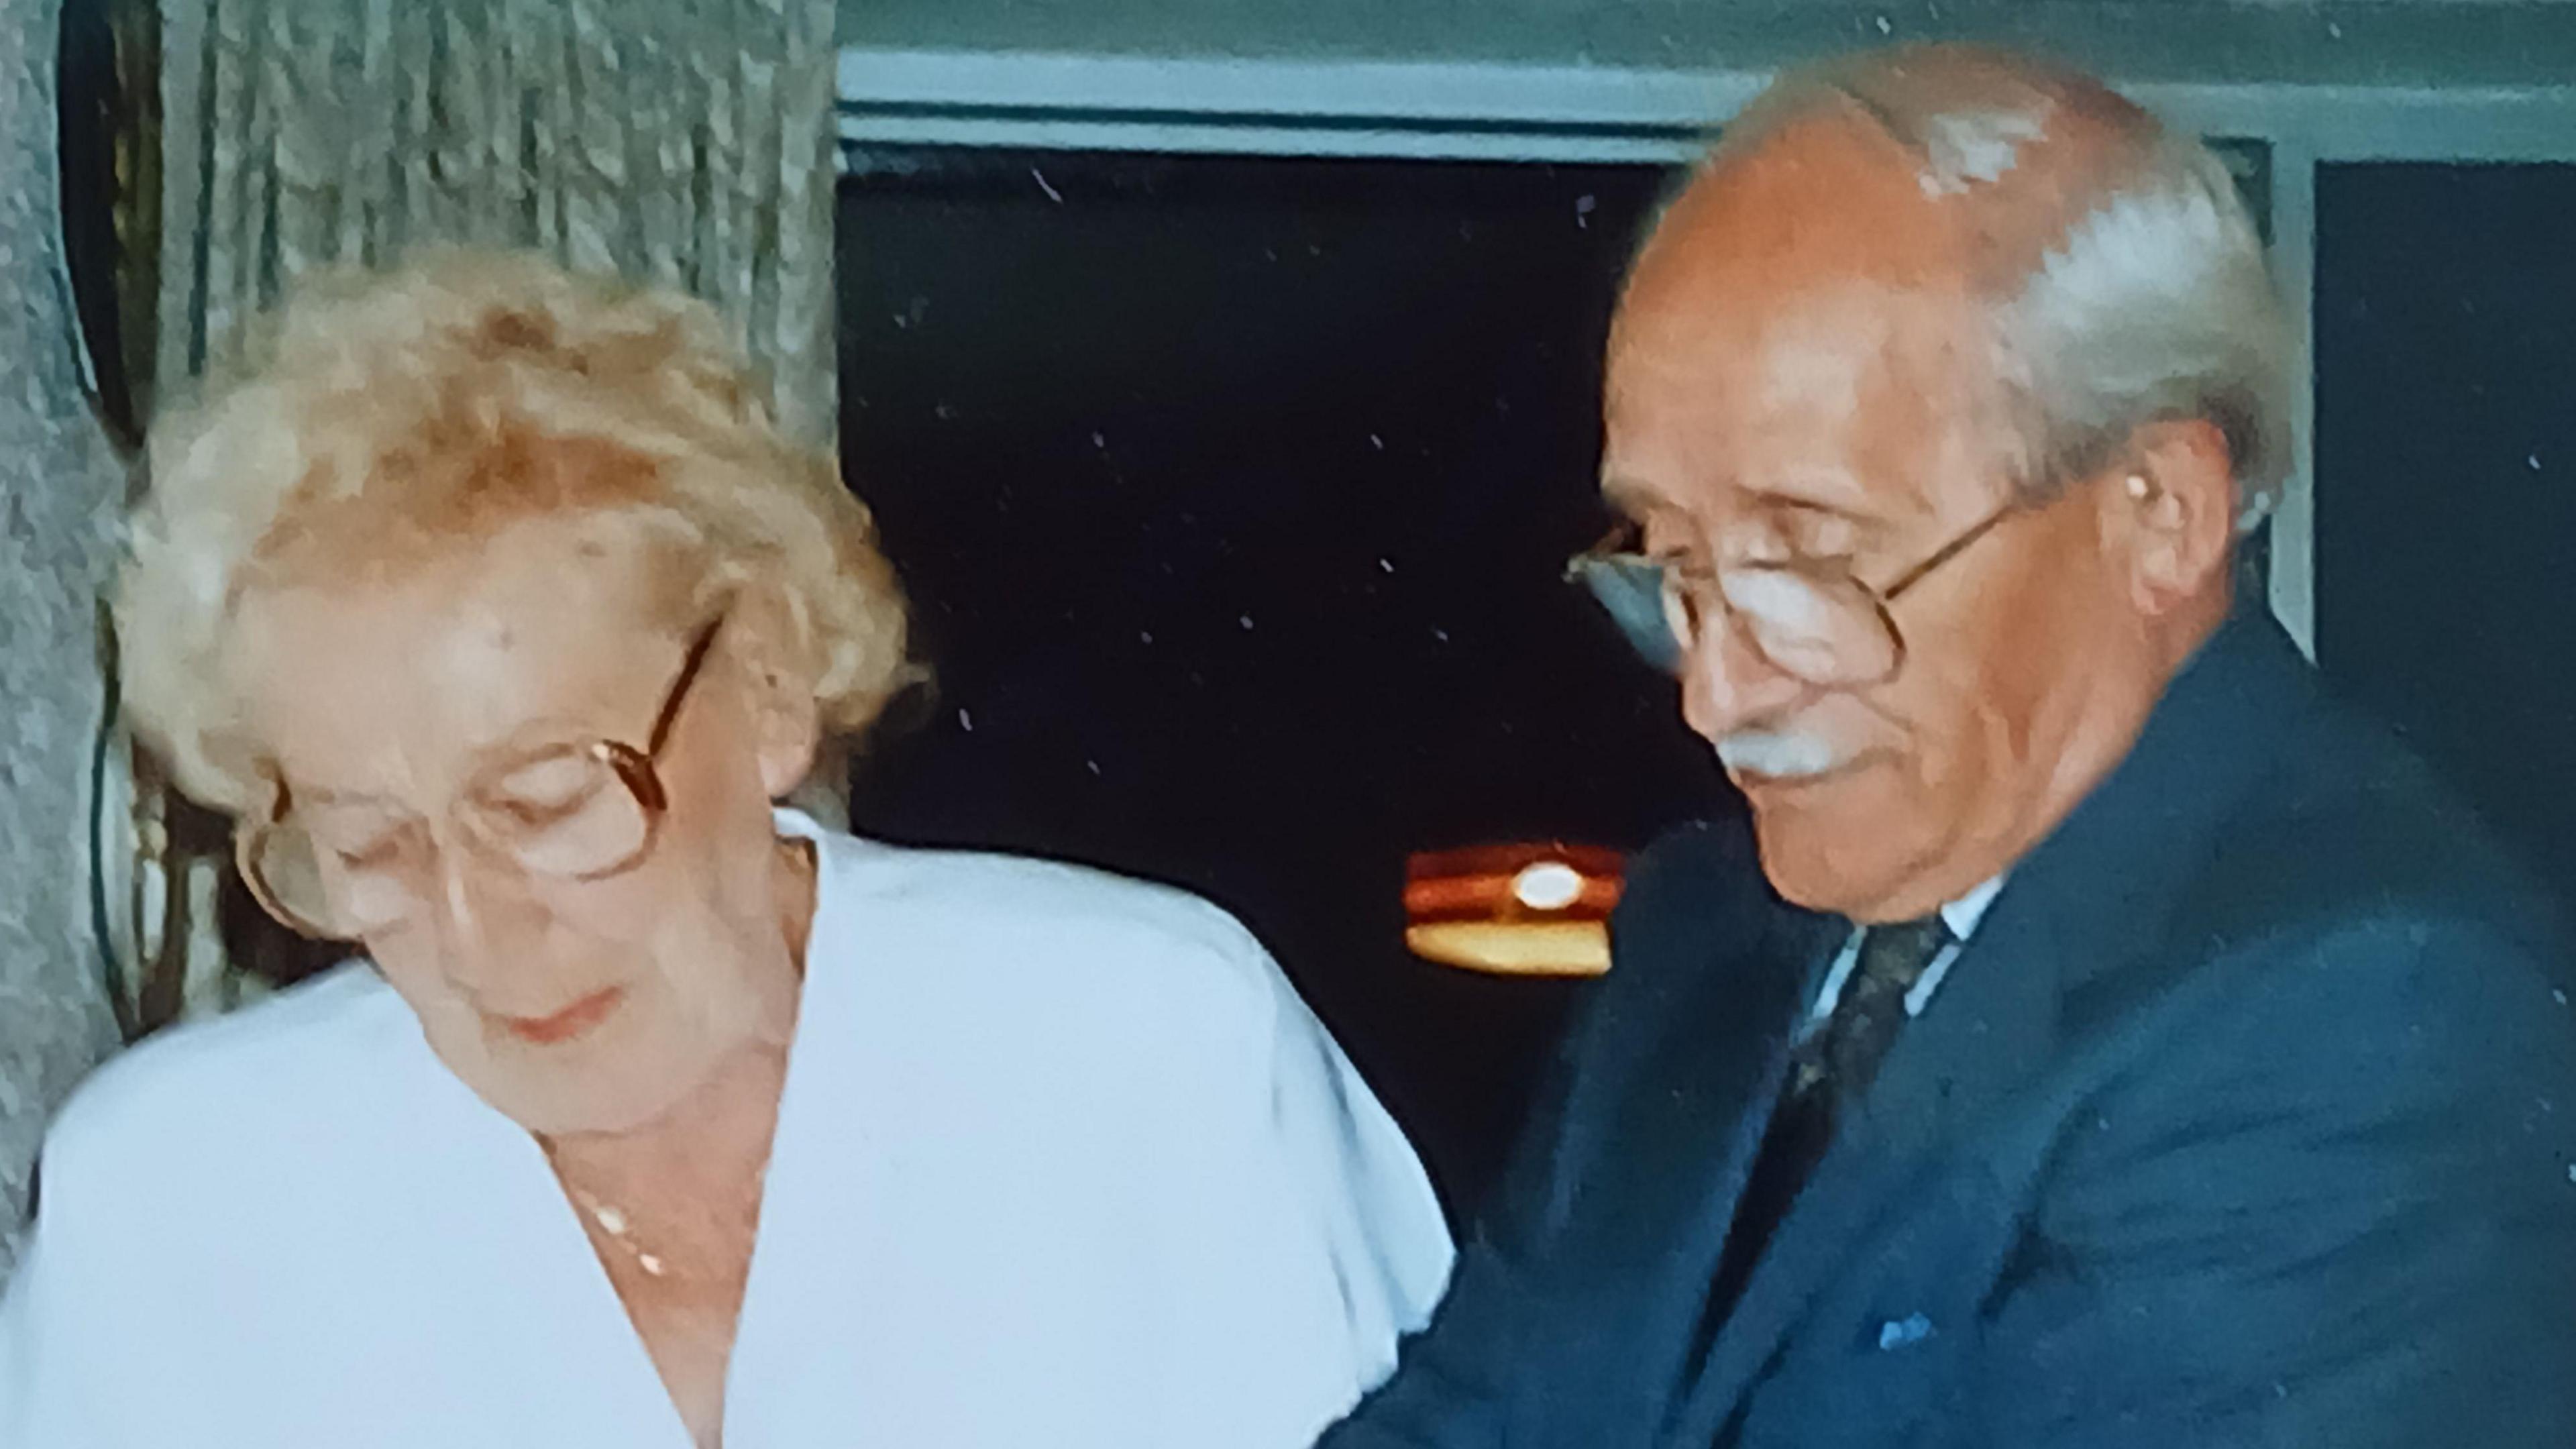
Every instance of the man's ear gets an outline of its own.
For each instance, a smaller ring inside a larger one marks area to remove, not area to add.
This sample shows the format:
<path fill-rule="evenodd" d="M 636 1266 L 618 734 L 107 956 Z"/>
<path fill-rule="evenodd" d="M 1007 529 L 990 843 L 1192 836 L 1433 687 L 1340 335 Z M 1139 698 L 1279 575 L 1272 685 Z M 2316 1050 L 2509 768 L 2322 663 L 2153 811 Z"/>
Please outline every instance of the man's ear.
<path fill-rule="evenodd" d="M 765 790 L 773 801 L 785 798 L 812 770 L 820 747 L 822 728 L 809 667 L 808 626 L 804 616 L 782 592 L 772 587 L 754 586 L 743 590 L 727 620 L 725 635 L 740 674 L 755 751 Z"/>
<path fill-rule="evenodd" d="M 2136 430 L 2117 470 L 2118 486 L 2105 493 L 2105 507 L 2114 511 L 2116 535 L 2126 539 L 2133 601 L 2144 614 L 2161 616 L 2225 583 L 2232 565 L 2239 501 L 2231 453 L 2221 430 L 2210 422 L 2195 419 L 2153 422 Z"/>

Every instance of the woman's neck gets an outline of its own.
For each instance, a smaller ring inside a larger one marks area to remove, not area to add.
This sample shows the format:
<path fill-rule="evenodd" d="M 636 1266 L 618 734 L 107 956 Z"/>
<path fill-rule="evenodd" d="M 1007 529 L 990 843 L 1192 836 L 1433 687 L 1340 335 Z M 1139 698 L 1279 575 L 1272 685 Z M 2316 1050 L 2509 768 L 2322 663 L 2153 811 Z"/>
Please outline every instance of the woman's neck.
<path fill-rule="evenodd" d="M 629 1203 L 655 1202 L 714 1205 L 757 1200 L 759 1184 L 769 1159 L 794 1031 L 793 1016 L 815 904 L 814 852 L 809 842 L 782 840 L 776 879 L 777 908 L 785 959 L 779 1009 L 790 1019 L 744 1042 L 667 1111 L 639 1125 L 612 1132 L 574 1132 L 543 1138 L 541 1146 L 567 1188 L 631 1210 Z"/>
<path fill-rule="evenodd" d="M 787 1063 L 786 1047 L 765 1042 L 740 1049 L 687 1096 L 654 1120 L 619 1132 L 563 1134 L 543 1140 L 548 1157 L 567 1186 L 622 1206 L 652 1200 L 727 1203 L 756 1190 L 770 1153 Z"/>

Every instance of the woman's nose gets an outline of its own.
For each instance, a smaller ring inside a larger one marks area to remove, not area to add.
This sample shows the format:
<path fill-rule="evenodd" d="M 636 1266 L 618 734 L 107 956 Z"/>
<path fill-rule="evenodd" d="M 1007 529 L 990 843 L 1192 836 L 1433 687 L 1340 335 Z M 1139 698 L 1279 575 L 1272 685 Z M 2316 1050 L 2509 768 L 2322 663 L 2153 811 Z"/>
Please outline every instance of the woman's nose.
<path fill-rule="evenodd" d="M 426 903 L 433 913 L 448 975 L 471 990 L 498 981 L 506 963 L 512 956 L 517 922 L 531 907 L 492 875 L 492 869 L 466 852 L 451 849 L 440 851 L 434 899 Z"/>

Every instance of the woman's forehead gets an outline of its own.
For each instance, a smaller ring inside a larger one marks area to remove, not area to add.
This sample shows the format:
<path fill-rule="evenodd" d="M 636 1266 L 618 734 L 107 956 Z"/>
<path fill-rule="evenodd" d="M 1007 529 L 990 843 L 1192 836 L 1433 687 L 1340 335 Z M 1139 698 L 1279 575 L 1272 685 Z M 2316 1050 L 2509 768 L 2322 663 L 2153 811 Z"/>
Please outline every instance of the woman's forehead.
<path fill-rule="evenodd" d="M 549 732 L 644 733 L 650 726 L 654 692 L 686 644 L 651 549 L 591 548 L 580 530 L 529 525 L 498 536 L 474 553 L 389 579 L 319 579 L 259 594 L 244 603 L 238 681 L 255 731 L 290 775 L 321 783 L 332 772 L 380 782 L 387 773 L 448 773 L 473 757 Z"/>

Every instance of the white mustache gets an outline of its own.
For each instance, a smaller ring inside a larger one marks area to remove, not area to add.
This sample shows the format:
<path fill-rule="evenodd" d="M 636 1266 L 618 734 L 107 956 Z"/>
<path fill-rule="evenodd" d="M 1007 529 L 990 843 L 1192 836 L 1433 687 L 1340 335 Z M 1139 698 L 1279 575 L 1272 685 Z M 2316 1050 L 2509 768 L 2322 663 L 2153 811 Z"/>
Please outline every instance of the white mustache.
<path fill-rule="evenodd" d="M 1794 778 L 1825 774 L 1844 763 L 1843 755 L 1832 742 L 1818 735 L 1794 731 L 1747 731 L 1732 733 L 1716 742 L 1715 749 L 1722 764 L 1731 772 L 1743 772 L 1774 778 Z"/>

